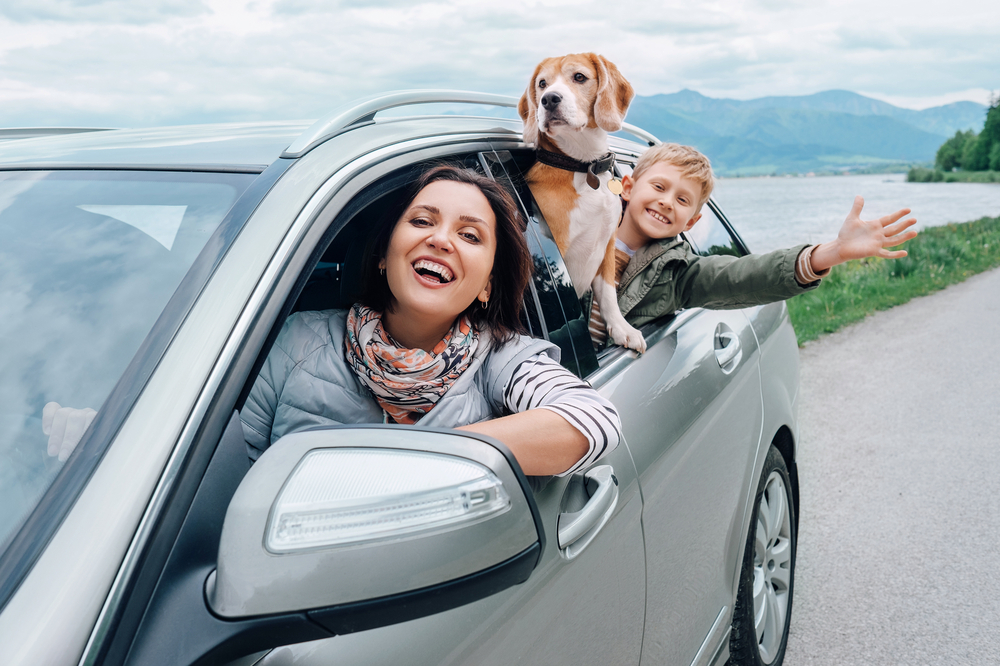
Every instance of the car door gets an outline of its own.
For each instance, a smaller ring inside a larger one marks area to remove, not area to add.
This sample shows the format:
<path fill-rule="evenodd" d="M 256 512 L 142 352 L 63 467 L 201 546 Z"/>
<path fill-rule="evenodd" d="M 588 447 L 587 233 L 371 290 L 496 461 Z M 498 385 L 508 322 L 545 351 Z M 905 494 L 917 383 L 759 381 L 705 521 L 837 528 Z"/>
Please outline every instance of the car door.
<path fill-rule="evenodd" d="M 625 404 L 640 404 L 660 418 L 655 426 L 637 414 L 625 429 L 630 438 L 644 496 L 643 524 L 647 540 L 647 619 L 643 655 L 646 663 L 711 663 L 718 653 L 726 649 L 735 593 L 735 576 L 740 567 L 748 492 L 761 439 L 762 409 L 757 338 L 743 310 L 715 311 L 697 308 L 679 313 L 672 321 L 663 322 L 646 336 L 660 341 L 639 362 L 629 364 L 615 381 L 617 386 L 612 395 Z M 690 240 L 698 253 L 740 253 L 742 248 L 707 207 Z"/>
<path fill-rule="evenodd" d="M 438 664 L 587 663 L 638 664 L 641 643 L 645 595 L 644 558 L 640 520 L 641 502 L 635 470 L 625 445 L 595 465 L 570 477 L 533 478 L 534 496 L 544 527 L 547 546 L 528 582 L 485 599 L 443 613 L 379 629 L 274 650 L 260 661 L 261 666 L 280 664 L 373 663 Z M 563 364 L 577 370 L 577 356 L 570 342 L 554 332 L 564 324 L 559 303 L 569 284 L 553 282 L 546 257 L 532 229 L 527 232 L 537 271 L 526 305 L 525 320 L 534 335 L 563 341 Z M 496 176 L 504 174 L 491 150 L 485 153 L 455 156 Z M 560 548 L 560 525 L 565 529 L 570 514 L 583 514 L 583 533 L 572 543 Z M 338 241 L 334 240 L 320 265 L 333 265 Z M 383 194 L 387 180 L 368 188 Z M 601 495 L 594 503 L 589 493 L 599 491 Z M 353 207 L 364 206 L 359 195 Z M 351 237 L 349 222 L 344 237 Z M 588 472 L 598 480 L 587 480 Z"/>
<path fill-rule="evenodd" d="M 757 341 L 744 310 L 712 311 L 697 308 L 646 326 L 643 331 L 650 348 L 641 357 L 619 347 L 604 351 L 598 359 L 601 366 L 588 374 L 588 380 L 619 408 L 627 444 L 638 471 L 642 490 L 647 586 L 642 662 L 653 664 L 711 663 L 726 646 L 734 596 L 734 574 L 739 569 L 746 498 L 761 435 L 762 417 Z M 706 254 L 742 254 L 745 249 L 708 207 L 690 239 L 698 252 Z M 569 317 L 582 317 L 578 304 L 565 303 Z M 576 340 L 577 351 L 588 346 Z"/>

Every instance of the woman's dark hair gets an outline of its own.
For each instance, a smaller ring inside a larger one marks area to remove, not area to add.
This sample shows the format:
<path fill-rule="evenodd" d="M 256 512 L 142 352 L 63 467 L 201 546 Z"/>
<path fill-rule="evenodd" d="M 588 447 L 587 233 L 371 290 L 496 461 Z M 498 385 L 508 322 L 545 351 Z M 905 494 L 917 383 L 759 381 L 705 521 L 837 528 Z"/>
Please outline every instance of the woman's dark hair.
<path fill-rule="evenodd" d="M 488 330 L 499 345 L 508 342 L 517 334 L 526 332 L 520 318 L 524 293 L 531 278 L 533 263 L 524 237 L 525 225 L 514 200 L 504 187 L 484 175 L 470 169 L 445 164 L 426 169 L 406 190 L 406 195 L 386 206 L 378 222 L 378 230 L 369 244 L 363 269 L 363 286 L 360 300 L 362 304 L 377 311 L 392 310 L 393 298 L 386 279 L 379 269 L 379 264 L 386 256 L 392 233 L 401 216 L 425 187 L 436 181 L 451 181 L 473 185 L 479 189 L 487 199 L 496 219 L 496 249 L 491 277 L 491 295 L 487 307 L 482 309 L 480 301 L 474 300 L 464 312 L 470 319 L 477 330 Z"/>

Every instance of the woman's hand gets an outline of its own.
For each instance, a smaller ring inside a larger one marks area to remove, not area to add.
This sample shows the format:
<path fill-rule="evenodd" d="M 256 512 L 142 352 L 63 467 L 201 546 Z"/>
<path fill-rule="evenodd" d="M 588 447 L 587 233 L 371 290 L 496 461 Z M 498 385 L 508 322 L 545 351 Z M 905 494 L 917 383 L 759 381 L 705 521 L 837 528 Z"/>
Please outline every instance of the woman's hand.
<path fill-rule="evenodd" d="M 89 408 L 79 409 L 64 407 L 55 402 L 49 402 L 44 406 L 42 414 L 42 425 L 43 433 L 49 436 L 47 451 L 49 456 L 57 457 L 61 463 L 68 458 L 97 414 L 95 410 Z"/>
<path fill-rule="evenodd" d="M 908 253 L 904 250 L 890 251 L 885 248 L 893 247 L 911 239 L 918 235 L 916 230 L 905 231 L 917 222 L 915 218 L 901 219 L 910 213 L 910 209 L 903 209 L 874 220 L 862 220 L 860 216 L 865 201 L 861 196 L 857 196 L 836 240 L 817 246 L 813 251 L 811 259 L 813 270 L 818 273 L 849 260 L 870 257 L 879 257 L 888 259 L 905 257 Z"/>

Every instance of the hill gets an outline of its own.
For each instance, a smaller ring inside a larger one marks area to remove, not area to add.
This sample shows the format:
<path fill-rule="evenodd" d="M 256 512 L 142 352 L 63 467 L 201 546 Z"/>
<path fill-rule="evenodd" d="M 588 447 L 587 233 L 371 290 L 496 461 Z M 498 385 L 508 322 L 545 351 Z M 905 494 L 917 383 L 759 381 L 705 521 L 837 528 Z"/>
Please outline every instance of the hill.
<path fill-rule="evenodd" d="M 847 91 L 833 90 L 805 96 L 771 97 L 743 100 L 709 98 L 689 89 L 677 93 L 635 98 L 626 120 L 650 131 L 663 140 L 691 144 L 707 154 L 719 175 L 756 175 L 818 171 L 838 171 L 898 164 L 933 161 L 937 148 L 957 130 L 982 129 L 986 106 L 972 102 L 960 102 L 918 111 L 904 108 Z"/>

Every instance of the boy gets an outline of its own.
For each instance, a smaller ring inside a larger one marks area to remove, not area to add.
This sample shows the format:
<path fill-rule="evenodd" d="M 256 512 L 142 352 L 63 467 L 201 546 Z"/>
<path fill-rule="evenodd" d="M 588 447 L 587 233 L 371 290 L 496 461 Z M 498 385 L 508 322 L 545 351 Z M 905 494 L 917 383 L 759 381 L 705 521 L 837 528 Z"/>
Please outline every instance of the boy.
<path fill-rule="evenodd" d="M 783 300 L 817 287 L 832 267 L 852 259 L 871 257 L 896 258 L 906 256 L 906 250 L 890 251 L 884 248 L 896 246 L 918 235 L 915 230 L 905 231 L 917 221 L 912 218 L 899 221 L 911 211 L 906 208 L 876 220 L 864 221 L 859 218 L 864 202 L 859 195 L 835 240 L 812 246 L 802 245 L 761 255 L 700 257 L 677 235 L 693 227 L 701 217 L 701 208 L 710 195 L 715 183 L 708 158 L 692 148 L 669 143 L 651 147 L 640 157 L 631 176 L 623 176 L 621 196 L 626 205 L 616 238 L 616 276 L 619 306 L 627 321 L 636 328 L 682 308 L 699 307 L 714 309 L 740 308 Z M 607 342 L 607 333 L 595 303 L 591 313 L 590 332 L 596 347 Z"/>

